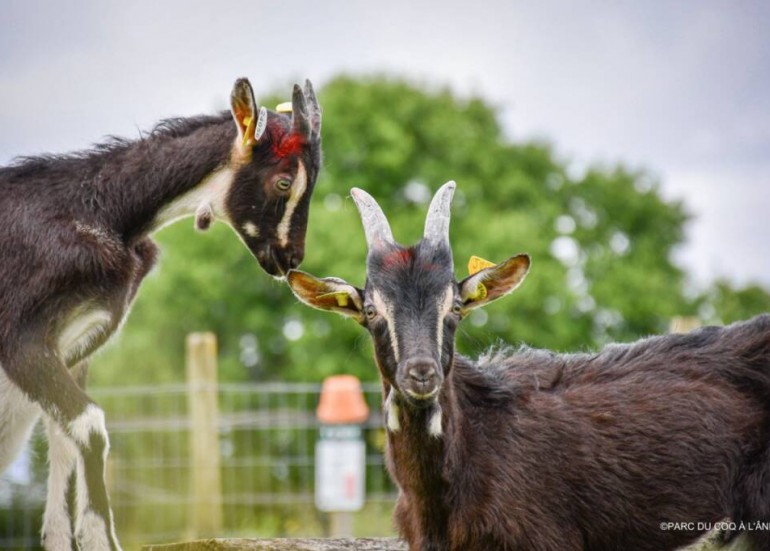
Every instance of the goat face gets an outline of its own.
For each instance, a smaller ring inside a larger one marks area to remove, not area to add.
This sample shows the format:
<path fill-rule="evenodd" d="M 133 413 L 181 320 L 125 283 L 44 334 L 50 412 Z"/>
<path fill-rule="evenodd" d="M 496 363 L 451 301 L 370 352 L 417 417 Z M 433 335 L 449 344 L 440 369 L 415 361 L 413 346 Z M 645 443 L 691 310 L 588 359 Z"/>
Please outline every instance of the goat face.
<path fill-rule="evenodd" d="M 517 287 L 527 274 L 530 263 L 528 255 L 517 255 L 499 264 L 487 267 L 460 281 L 455 280 L 452 254 L 448 241 L 449 207 L 454 184 L 450 183 L 438 191 L 429 211 L 424 238 L 415 246 L 406 248 L 394 242 L 384 215 L 371 197 L 360 190 L 354 190 L 353 195 L 362 217 L 368 240 L 367 279 L 363 290 L 336 278 L 321 279 L 293 269 L 288 275 L 289 286 L 300 300 L 313 307 L 337 312 L 354 318 L 368 330 L 373 340 L 376 358 L 383 379 L 409 405 L 419 407 L 430 405 L 438 399 L 444 379 L 449 375 L 453 361 L 455 332 L 460 321 L 470 310 L 503 296 Z"/>
<path fill-rule="evenodd" d="M 450 368 L 452 362 L 454 335 L 461 313 L 459 288 L 453 277 L 451 251 L 444 247 L 436 247 L 424 240 L 414 247 L 406 248 L 394 243 L 388 243 L 370 250 L 367 266 L 368 275 L 362 301 L 363 311 L 361 322 L 368 330 L 373 340 L 377 362 L 384 380 L 388 383 L 411 404 L 417 406 L 427 405 L 436 400 L 442 383 Z"/>
<path fill-rule="evenodd" d="M 266 272 L 275 276 L 281 276 L 301 263 L 304 256 L 304 247 L 310 200 L 321 165 L 321 146 L 320 139 L 321 113 L 310 82 L 306 82 L 304 90 L 295 84 L 292 100 L 292 115 L 272 112 L 263 108 L 257 109 L 251 86 L 245 78 L 236 82 L 231 98 L 232 112 L 238 131 L 231 161 L 234 172 L 232 183 L 225 200 L 225 210 L 230 223 Z"/>

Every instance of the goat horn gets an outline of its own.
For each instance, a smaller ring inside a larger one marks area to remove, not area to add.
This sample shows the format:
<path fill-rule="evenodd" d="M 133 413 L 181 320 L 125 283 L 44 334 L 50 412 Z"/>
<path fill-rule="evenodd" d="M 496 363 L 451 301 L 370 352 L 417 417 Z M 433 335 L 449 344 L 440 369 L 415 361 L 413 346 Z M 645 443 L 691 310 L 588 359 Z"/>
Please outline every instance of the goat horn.
<path fill-rule="evenodd" d="M 308 104 L 310 115 L 311 130 L 314 137 L 320 136 L 321 126 L 321 109 L 318 103 L 311 81 L 306 78 L 304 90 L 304 94 Z"/>
<path fill-rule="evenodd" d="M 307 138 L 310 137 L 311 126 L 308 111 L 308 105 L 307 100 L 300 86 L 295 84 L 293 89 L 292 100 L 292 132 Z"/>
<path fill-rule="evenodd" d="M 436 193 L 431 202 L 426 219 L 423 238 L 434 245 L 438 245 L 444 243 L 449 244 L 449 235 L 450 209 L 453 196 L 456 186 L 455 181 L 449 181 L 442 186 Z"/>
<path fill-rule="evenodd" d="M 388 220 L 380 207 L 372 196 L 366 192 L 358 188 L 352 188 L 351 195 L 359 212 L 362 222 L 366 238 L 368 250 L 385 243 L 393 243 L 394 241 L 391 229 Z"/>

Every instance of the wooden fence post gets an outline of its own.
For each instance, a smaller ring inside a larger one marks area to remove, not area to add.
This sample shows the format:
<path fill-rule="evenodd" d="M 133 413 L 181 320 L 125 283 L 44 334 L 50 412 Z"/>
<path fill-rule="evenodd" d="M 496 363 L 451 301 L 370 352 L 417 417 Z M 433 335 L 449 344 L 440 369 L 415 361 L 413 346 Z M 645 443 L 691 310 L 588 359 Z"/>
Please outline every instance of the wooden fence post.
<path fill-rule="evenodd" d="M 671 319 L 669 326 L 669 333 L 687 333 L 702 326 L 702 323 L 698 317 L 690 316 L 676 316 Z"/>
<path fill-rule="evenodd" d="M 190 423 L 189 439 L 190 443 L 190 469 L 191 497 L 188 515 L 188 529 L 190 537 L 213 536 L 221 534 L 223 523 L 222 498 L 222 488 L 220 464 L 217 359 L 217 343 L 214 333 L 191 333 L 186 338 L 186 358 L 188 414 Z"/>

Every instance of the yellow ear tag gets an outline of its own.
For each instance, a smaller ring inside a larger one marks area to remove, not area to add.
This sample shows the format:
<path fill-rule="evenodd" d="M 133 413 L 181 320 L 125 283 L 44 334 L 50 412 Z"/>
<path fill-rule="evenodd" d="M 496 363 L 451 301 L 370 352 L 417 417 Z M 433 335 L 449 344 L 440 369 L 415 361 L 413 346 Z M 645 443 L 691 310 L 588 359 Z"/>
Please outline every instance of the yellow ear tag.
<path fill-rule="evenodd" d="M 292 102 L 284 102 L 279 104 L 278 104 L 275 109 L 277 113 L 292 113 L 293 109 Z"/>
<path fill-rule="evenodd" d="M 479 257 L 475 256 L 471 256 L 468 263 L 468 269 L 469 275 L 474 275 L 484 269 L 490 267 L 495 266 L 495 263 L 489 261 Z"/>
<path fill-rule="evenodd" d="M 478 283 L 477 287 L 475 291 L 472 296 L 468 297 L 470 299 L 476 301 L 485 299 L 487 295 L 487 291 L 486 286 L 482 283 Z"/>
<path fill-rule="evenodd" d="M 333 292 L 324 294 L 318 296 L 319 299 L 324 298 L 331 296 L 334 296 L 337 302 L 338 307 L 343 308 L 347 307 L 349 303 L 349 297 L 348 293 L 344 292 Z"/>
<path fill-rule="evenodd" d="M 338 306 L 343 308 L 347 307 L 349 302 L 349 298 L 348 294 L 343 292 L 344 293 L 336 293 L 335 296 Z"/>
<path fill-rule="evenodd" d="M 471 256 L 468 263 L 468 269 L 469 275 L 473 276 L 484 269 L 495 266 L 495 263 L 476 256 Z M 472 295 L 467 298 L 470 300 L 476 301 L 485 299 L 487 295 L 487 288 L 483 283 L 479 282 L 475 290 Z"/>
<path fill-rule="evenodd" d="M 250 137 L 253 133 L 254 121 L 251 117 L 245 117 L 243 121 L 245 127 L 242 144 L 244 147 L 248 144 Z"/>

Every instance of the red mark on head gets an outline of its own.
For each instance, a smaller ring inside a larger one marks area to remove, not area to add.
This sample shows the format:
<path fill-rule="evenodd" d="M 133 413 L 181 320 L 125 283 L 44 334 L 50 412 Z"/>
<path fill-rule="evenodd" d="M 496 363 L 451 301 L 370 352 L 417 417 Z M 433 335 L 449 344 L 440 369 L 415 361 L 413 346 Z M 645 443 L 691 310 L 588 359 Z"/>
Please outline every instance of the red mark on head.
<path fill-rule="evenodd" d="M 386 269 L 398 266 L 404 266 L 410 263 L 413 256 L 412 250 L 408 249 L 399 249 L 389 253 L 383 258 L 382 265 Z"/>
<path fill-rule="evenodd" d="M 284 158 L 286 157 L 300 154 L 305 144 L 305 139 L 301 135 L 295 134 L 288 135 L 283 135 L 282 137 L 275 141 L 272 147 L 274 155 L 279 158 Z"/>
<path fill-rule="evenodd" d="M 274 156 L 281 159 L 291 156 L 299 155 L 306 144 L 306 139 L 302 136 L 291 132 L 280 118 L 272 118 L 268 123 L 266 134 L 268 135 L 271 146 L 271 150 Z"/>

